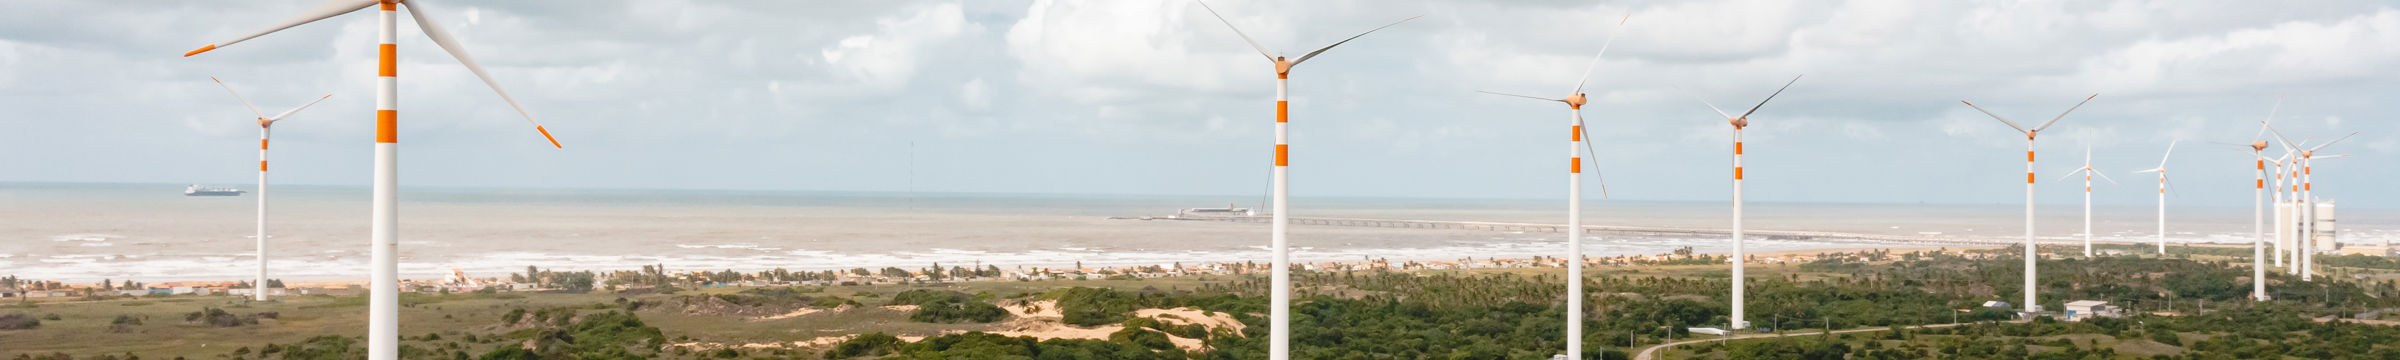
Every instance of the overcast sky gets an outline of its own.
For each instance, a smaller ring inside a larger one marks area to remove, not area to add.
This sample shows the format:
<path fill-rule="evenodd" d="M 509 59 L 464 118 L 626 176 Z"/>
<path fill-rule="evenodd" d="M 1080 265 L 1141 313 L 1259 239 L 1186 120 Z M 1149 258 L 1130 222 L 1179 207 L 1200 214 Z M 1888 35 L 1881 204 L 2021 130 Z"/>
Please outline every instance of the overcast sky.
<path fill-rule="evenodd" d="M 2096 148 L 2095 165 L 2123 184 L 2099 189 L 2103 204 L 2144 205 L 2155 202 L 2155 176 L 2130 172 L 2156 165 L 2171 139 L 2184 139 L 2171 163 L 2180 206 L 2248 206 L 2251 178 L 2246 148 L 2209 142 L 2247 142 L 2279 94 L 2289 94 L 2276 121 L 2294 139 L 2363 132 L 2325 152 L 2359 157 L 2320 161 L 2319 194 L 2358 206 L 2388 207 L 2400 194 L 2382 180 L 2400 176 L 2400 131 L 2384 101 L 2400 94 L 2400 10 L 2384 1 L 1555 1 L 1219 1 L 1210 3 L 1261 44 L 1293 56 L 1403 17 L 1426 16 L 1344 45 L 1301 65 L 1292 75 L 1293 192 L 1298 196 L 1541 198 L 1563 195 L 1565 106 L 1475 93 L 1475 89 L 1563 97 L 1622 17 L 1632 17 L 1589 81 L 1592 103 L 1584 108 L 1611 191 L 1616 199 L 1715 200 L 1727 197 L 1730 127 L 1694 97 L 1730 108 L 1749 106 L 1797 74 L 1807 76 L 1751 119 L 1746 196 L 1756 201 L 2014 203 L 2022 200 L 2022 136 L 1958 102 L 1965 99 L 2024 124 L 2044 121 L 2094 92 L 2100 95 L 2040 138 L 2043 203 L 2073 204 L 2080 184 L 2048 181 L 2079 165 L 2086 145 Z M 1273 67 L 1232 32 L 1190 1 L 660 1 L 598 2 L 440 1 L 430 10 L 566 147 L 556 150 L 402 16 L 400 43 L 402 183 L 445 186 L 1153 194 L 1259 195 L 1272 155 Z M 335 17 L 189 58 L 179 55 L 311 8 L 314 1 L 19 1 L 0 3 L 0 181 L 249 184 L 256 128 L 250 114 L 208 79 L 219 76 L 271 114 L 330 92 L 333 98 L 277 126 L 274 175 L 279 183 L 364 186 L 370 177 L 375 19 L 372 11 Z"/>

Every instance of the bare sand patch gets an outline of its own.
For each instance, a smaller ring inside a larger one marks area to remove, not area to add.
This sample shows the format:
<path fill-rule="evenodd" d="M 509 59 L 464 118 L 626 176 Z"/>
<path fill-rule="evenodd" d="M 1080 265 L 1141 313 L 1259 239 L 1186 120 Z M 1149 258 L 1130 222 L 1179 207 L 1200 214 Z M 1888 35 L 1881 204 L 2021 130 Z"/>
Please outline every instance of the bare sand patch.
<path fill-rule="evenodd" d="M 825 311 L 822 309 L 804 307 L 787 313 L 781 314 L 754 318 L 750 320 L 754 322 L 761 321 L 768 321 L 786 319 L 798 317 Z"/>
<path fill-rule="evenodd" d="M 1151 317 L 1170 324 L 1178 325 L 1195 324 L 1212 329 L 1228 329 L 1239 335 L 1244 328 L 1244 324 L 1224 313 L 1217 313 L 1213 315 L 1206 311 L 1186 307 L 1169 309 L 1145 309 L 1137 310 L 1135 315 L 1139 317 Z"/>

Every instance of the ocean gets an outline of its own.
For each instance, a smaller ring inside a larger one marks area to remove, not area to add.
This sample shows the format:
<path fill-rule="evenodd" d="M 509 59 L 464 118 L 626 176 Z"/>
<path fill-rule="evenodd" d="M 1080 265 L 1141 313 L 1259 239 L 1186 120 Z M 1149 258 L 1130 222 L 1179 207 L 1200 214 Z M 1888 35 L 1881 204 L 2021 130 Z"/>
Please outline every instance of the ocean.
<path fill-rule="evenodd" d="M 436 279 L 456 268 L 476 277 L 504 276 L 530 265 L 559 270 L 621 270 L 662 263 L 672 270 L 789 270 L 988 265 L 1015 267 L 1105 266 L 1269 260 L 1267 224 L 1137 219 L 1172 214 L 1185 207 L 1261 206 L 1259 196 L 945 194 L 675 190 L 552 190 L 409 187 L 401 194 L 401 276 Z M 256 268 L 253 235 L 255 193 L 236 197 L 186 197 L 180 184 L 98 184 L 0 183 L 0 275 L 74 282 L 133 279 L 142 282 L 248 279 Z M 369 192 L 366 187 L 279 185 L 271 190 L 270 277 L 300 281 L 353 281 L 367 277 Z M 1748 207 L 1747 228 L 2008 238 L 2022 236 L 2022 205 L 1752 203 Z M 1555 256 L 1565 253 L 1565 238 L 1559 234 L 1295 225 L 1291 237 L 1294 260 L 1456 260 L 1464 258 Z M 1563 200 L 1295 198 L 1293 216 L 1546 223 L 1563 223 Z M 1726 203 L 1602 200 L 1587 200 L 1585 224 L 1723 229 L 1729 226 Z M 2170 208 L 2170 242 L 2246 243 L 2251 233 L 2249 208 Z M 1709 254 L 1731 251 L 1723 237 L 1659 237 L 1598 233 L 1586 238 L 1586 254 L 1595 256 L 1659 254 L 1687 246 Z M 2156 227 L 2154 207 L 2096 207 L 2095 236 L 2102 241 L 2151 241 Z M 2341 209 L 2342 242 L 2377 244 L 2400 236 L 2399 210 Z M 2081 206 L 2045 204 L 2040 210 L 2040 237 L 2056 241 L 2081 240 Z M 1896 246 L 1861 242 L 1751 239 L 1751 252 Z"/>

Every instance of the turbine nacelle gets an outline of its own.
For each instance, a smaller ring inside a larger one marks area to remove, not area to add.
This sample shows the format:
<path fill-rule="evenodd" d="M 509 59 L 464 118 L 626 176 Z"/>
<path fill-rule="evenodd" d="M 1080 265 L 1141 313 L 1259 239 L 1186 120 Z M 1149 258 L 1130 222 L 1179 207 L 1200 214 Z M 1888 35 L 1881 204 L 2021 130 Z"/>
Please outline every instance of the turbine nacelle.
<path fill-rule="evenodd" d="M 1282 56 L 1277 56 L 1272 59 L 1275 67 L 1275 70 L 1279 77 L 1287 76 L 1292 67 L 1297 64 L 1296 62 L 1290 61 Z"/>
<path fill-rule="evenodd" d="M 271 127 L 272 123 L 277 120 L 264 117 L 258 117 L 256 120 L 261 128 L 267 128 Z"/>
<path fill-rule="evenodd" d="M 1587 103 L 1587 98 L 1585 94 L 1581 93 L 1577 93 L 1560 100 L 1574 109 L 1580 109 L 1580 107 Z"/>
<path fill-rule="evenodd" d="M 2253 148 L 2254 152 L 2257 151 L 2263 151 L 2268 145 L 2268 143 L 2264 141 L 2255 141 L 2248 145 Z"/>

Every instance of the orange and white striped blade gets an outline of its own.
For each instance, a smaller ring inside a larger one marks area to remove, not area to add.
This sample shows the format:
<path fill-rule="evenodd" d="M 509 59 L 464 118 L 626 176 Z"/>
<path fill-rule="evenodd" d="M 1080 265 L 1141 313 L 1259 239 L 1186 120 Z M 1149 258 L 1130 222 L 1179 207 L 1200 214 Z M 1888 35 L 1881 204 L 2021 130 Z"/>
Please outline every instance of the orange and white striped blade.
<path fill-rule="evenodd" d="M 1324 47 L 1310 52 L 1292 61 L 1292 65 L 1295 66 L 1313 57 L 1342 44 L 1355 39 L 1389 27 L 1423 17 L 1419 15 L 1400 20 L 1380 27 L 1378 27 Z"/>
<path fill-rule="evenodd" d="M 220 80 L 212 76 L 211 79 L 219 85 L 224 88 L 247 108 L 260 118 L 264 118 L 263 112 L 248 102 L 228 85 L 225 84 Z"/>
<path fill-rule="evenodd" d="M 506 102 L 530 123 L 536 126 L 537 130 L 557 148 L 563 148 L 513 97 L 498 84 L 446 30 L 427 17 L 422 6 L 423 0 L 413 0 L 401 3 L 409 10 L 410 15 L 429 39 L 459 61 L 472 73 L 490 87 Z"/>
<path fill-rule="evenodd" d="M 1273 62 L 1274 56 L 1270 54 L 1268 50 L 1258 43 L 1248 37 L 1226 19 L 1216 12 L 1203 1 L 1195 1 L 1213 16 L 1217 18 L 1243 39 L 1263 56 Z"/>
<path fill-rule="evenodd" d="M 1626 14 L 1620 21 L 1616 30 L 1612 32 L 1599 51 L 1587 66 L 1587 70 L 1579 79 L 1578 85 L 1569 94 L 1578 94 L 1582 93 L 1590 75 L 1595 70 L 1598 63 L 1612 44 L 1616 37 L 1623 32 L 1623 26 L 1630 18 L 1630 14 Z"/>
<path fill-rule="evenodd" d="M 264 29 L 238 36 L 231 39 L 211 44 L 183 54 L 187 57 L 244 41 L 278 31 L 319 20 L 348 13 L 379 4 L 380 0 L 331 0 L 321 4 L 315 8 L 272 24 Z"/>
<path fill-rule="evenodd" d="M 2097 96 L 2097 92 L 2086 99 L 2060 114 L 2049 121 L 2030 130 L 2039 132 L 2038 131 L 2043 130 L 2050 126 L 2055 124 L 2065 116 L 2091 100 Z"/>
<path fill-rule="evenodd" d="M 271 121 L 278 121 L 293 115 L 298 112 L 330 97 L 330 93 L 314 101 L 292 109 L 270 118 L 268 119 Z"/>

